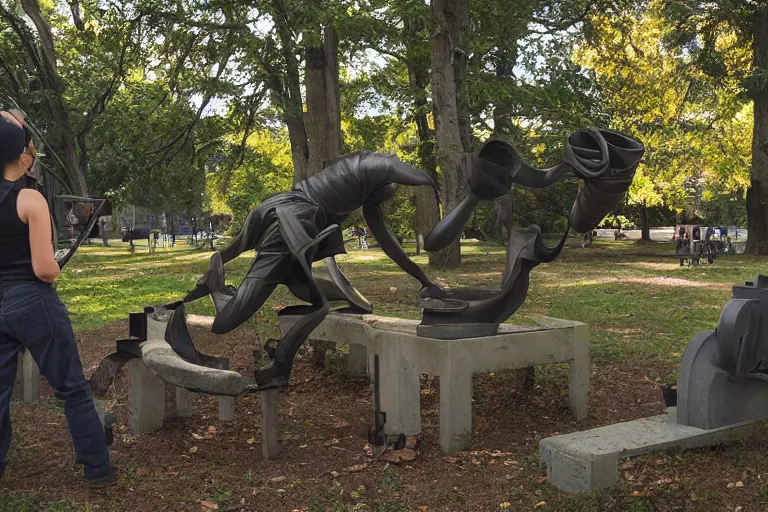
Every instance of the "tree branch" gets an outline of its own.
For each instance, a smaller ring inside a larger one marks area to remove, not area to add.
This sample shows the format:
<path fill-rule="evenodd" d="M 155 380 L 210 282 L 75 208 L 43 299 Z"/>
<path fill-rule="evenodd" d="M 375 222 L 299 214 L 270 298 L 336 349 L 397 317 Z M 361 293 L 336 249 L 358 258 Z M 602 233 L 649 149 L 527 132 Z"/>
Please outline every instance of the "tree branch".
<path fill-rule="evenodd" d="M 3 59 L 0 55 L 0 65 L 3 69 L 7 75 L 11 84 L 11 86 L 15 94 L 21 94 L 21 87 L 14 74 L 12 70 Z"/>
<path fill-rule="evenodd" d="M 73 20 L 76 27 L 79 31 L 85 31 L 85 25 L 82 19 L 80 11 L 80 5 L 79 0 L 71 0 L 70 4 L 70 8 L 73 16 Z"/>
<path fill-rule="evenodd" d="M 113 95 L 118 81 L 122 79 L 125 73 L 124 67 L 127 50 L 130 45 L 132 34 L 138 20 L 134 20 L 131 25 L 126 36 L 125 42 L 121 50 L 116 70 L 110 82 L 91 108 L 86 115 L 83 127 L 77 136 L 82 136 L 87 135 L 92 128 L 94 122 L 104 111 L 107 103 Z"/>
<path fill-rule="evenodd" d="M 379 53 L 393 57 L 405 64 L 409 66 L 416 66 L 415 62 L 408 58 L 404 55 L 395 51 L 389 50 L 378 45 L 368 42 L 367 41 L 364 45 L 365 48 L 371 49 Z"/>

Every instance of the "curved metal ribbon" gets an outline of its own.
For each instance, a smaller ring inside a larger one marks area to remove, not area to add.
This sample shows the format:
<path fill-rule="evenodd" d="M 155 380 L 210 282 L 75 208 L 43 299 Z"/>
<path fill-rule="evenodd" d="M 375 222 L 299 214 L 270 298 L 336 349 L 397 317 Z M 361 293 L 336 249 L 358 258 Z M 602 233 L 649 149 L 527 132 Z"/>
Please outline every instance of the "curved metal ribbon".
<path fill-rule="evenodd" d="M 485 143 L 474 157 L 470 182 L 470 194 L 432 230 L 425 240 L 425 247 L 428 251 L 441 250 L 457 239 L 480 200 L 492 200 L 507 194 L 514 183 L 534 188 L 548 187 L 571 173 L 585 182 L 574 201 L 565 232 L 557 246 L 550 248 L 543 243 L 540 229 L 534 225 L 526 229 L 511 229 L 507 250 L 507 259 L 500 289 L 495 293 L 484 290 L 450 290 L 444 300 L 425 299 L 421 302 L 423 309 L 422 326 L 461 324 L 470 325 L 480 324 L 493 325 L 503 322 L 519 308 L 526 298 L 531 270 L 541 263 L 552 262 L 561 251 L 571 228 L 578 232 L 590 231 L 613 209 L 630 186 L 636 169 L 644 152 L 644 146 L 638 141 L 614 131 L 589 129 L 579 131 L 570 136 L 565 145 L 563 161 L 549 169 L 540 169 L 527 164 L 513 145 L 503 140 L 490 140 Z"/>

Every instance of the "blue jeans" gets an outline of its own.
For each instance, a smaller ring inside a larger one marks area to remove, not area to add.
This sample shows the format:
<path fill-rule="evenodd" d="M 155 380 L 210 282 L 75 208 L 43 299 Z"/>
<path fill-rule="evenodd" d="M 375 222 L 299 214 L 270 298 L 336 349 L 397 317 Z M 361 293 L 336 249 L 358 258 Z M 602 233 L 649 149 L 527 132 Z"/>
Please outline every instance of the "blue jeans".
<path fill-rule="evenodd" d="M 26 348 L 53 389 L 56 397 L 65 402 L 65 414 L 75 450 L 76 462 L 83 464 L 85 477 L 90 480 L 106 476 L 110 470 L 108 449 L 106 443 L 104 430 L 99 418 L 91 395 L 89 383 L 85 379 L 67 309 L 60 300 L 52 286 L 41 282 L 36 282 L 0 287 L 0 474 L 4 471 L 11 440 L 10 401 L 17 371 L 17 362 L 20 349 Z"/>

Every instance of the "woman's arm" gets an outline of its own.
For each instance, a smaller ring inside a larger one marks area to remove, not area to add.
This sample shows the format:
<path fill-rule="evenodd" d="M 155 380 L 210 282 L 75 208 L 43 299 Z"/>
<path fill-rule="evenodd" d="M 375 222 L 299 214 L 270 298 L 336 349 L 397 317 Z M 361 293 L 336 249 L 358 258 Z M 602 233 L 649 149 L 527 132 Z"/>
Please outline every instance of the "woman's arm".
<path fill-rule="evenodd" d="M 19 218 L 29 226 L 29 238 L 33 270 L 37 277 L 44 282 L 53 283 L 60 273 L 60 268 L 54 257 L 50 211 L 47 202 L 39 192 L 31 189 L 20 190 L 17 208 Z"/>

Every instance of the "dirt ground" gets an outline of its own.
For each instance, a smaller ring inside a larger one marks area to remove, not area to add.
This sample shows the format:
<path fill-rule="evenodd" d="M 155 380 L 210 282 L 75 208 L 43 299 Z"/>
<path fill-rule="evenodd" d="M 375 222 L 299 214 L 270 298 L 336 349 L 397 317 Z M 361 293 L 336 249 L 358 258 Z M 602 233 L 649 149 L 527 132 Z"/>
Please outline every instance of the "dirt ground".
<path fill-rule="evenodd" d="M 534 388 L 525 388 L 517 372 L 475 377 L 475 433 L 472 451 L 447 456 L 438 449 L 438 381 L 424 378 L 422 390 L 422 436 L 415 460 L 398 465 L 370 458 L 365 451 L 366 433 L 370 425 L 371 398 L 367 380 L 348 377 L 341 372 L 314 369 L 305 357 L 297 362 L 290 388 L 281 395 L 279 425 L 282 452 L 277 460 L 265 462 L 261 454 L 260 408 L 257 394 L 238 397 L 234 422 L 219 423 L 214 397 L 195 396 L 195 415 L 189 420 L 170 420 L 161 431 L 131 438 L 125 425 L 127 417 L 127 390 L 124 376 L 116 381 L 113 404 L 118 414 L 112 457 L 121 472 L 119 483 L 103 491 L 88 490 L 75 463 L 60 402 L 53 399 L 49 387 L 41 381 L 41 402 L 36 405 L 13 404 L 14 443 L 5 480 L 0 485 L 0 496 L 9 499 L 34 494 L 43 504 L 67 499 L 74 507 L 55 510 L 200 511 L 204 500 L 221 510 L 266 511 L 329 511 L 360 510 L 389 512 L 438 510 L 453 511 L 542 510 L 767 510 L 768 438 L 763 428 L 728 448 L 652 455 L 624 462 L 620 486 L 596 495 L 567 495 L 549 486 L 538 462 L 538 441 L 547 436 L 662 413 L 664 409 L 658 380 L 671 369 L 651 359 L 636 362 L 632 367 L 593 366 L 589 420 L 574 422 L 568 407 L 567 367 L 538 368 Z M 253 347 L 258 346 L 255 332 L 241 329 L 228 336 L 216 336 L 202 328 L 192 328 L 193 337 L 202 351 L 232 357 L 232 369 L 247 374 L 253 370 Z M 81 332 L 78 338 L 87 375 L 127 332 L 127 323 L 117 323 L 102 329 Z"/>

